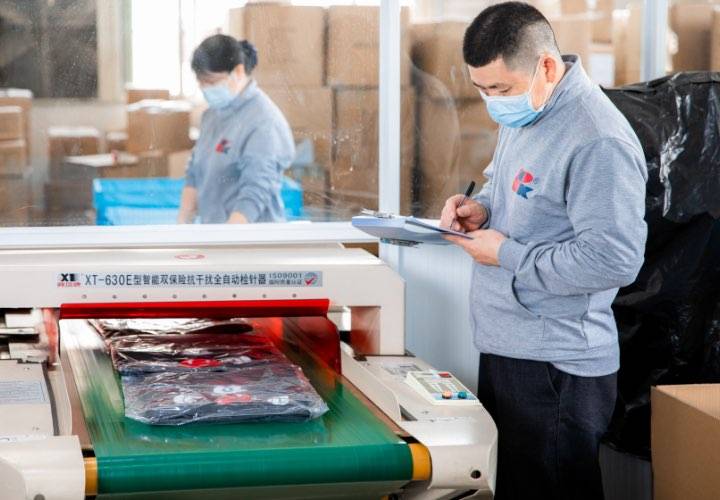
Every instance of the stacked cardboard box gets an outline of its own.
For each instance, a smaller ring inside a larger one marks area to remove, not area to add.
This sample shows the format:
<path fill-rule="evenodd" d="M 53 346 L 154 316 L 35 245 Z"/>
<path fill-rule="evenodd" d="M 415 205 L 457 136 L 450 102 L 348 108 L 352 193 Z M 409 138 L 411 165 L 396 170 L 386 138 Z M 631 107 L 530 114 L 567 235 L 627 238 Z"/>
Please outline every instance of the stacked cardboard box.
<path fill-rule="evenodd" d="M 325 51 L 325 22 L 326 10 L 320 7 L 310 7 L 294 6 L 277 3 L 251 3 L 242 8 L 231 9 L 229 15 L 229 34 L 239 39 L 247 39 L 255 45 L 258 51 L 258 64 L 253 74 L 261 86 L 321 87 L 324 83 Z"/>
<path fill-rule="evenodd" d="M 642 14 L 642 7 L 634 5 L 627 9 L 613 11 L 613 23 L 612 38 L 615 60 L 615 85 L 618 86 L 641 81 L 641 72 Z"/>
<path fill-rule="evenodd" d="M 128 135 L 126 131 L 112 131 L 106 133 L 105 138 L 105 152 L 122 151 L 127 151 L 127 143 Z"/>
<path fill-rule="evenodd" d="M 170 92 L 166 89 L 152 89 L 132 87 L 126 87 L 127 98 L 126 103 L 131 104 L 144 100 L 170 100 Z"/>
<path fill-rule="evenodd" d="M 416 66 L 414 77 L 418 90 L 418 158 L 416 174 L 417 203 L 417 214 L 429 217 L 438 217 L 447 198 L 464 190 L 471 179 L 481 186 L 485 179 L 482 173 L 491 160 L 495 146 L 497 125 L 488 117 L 484 102 L 470 80 L 462 54 L 462 40 L 467 24 L 458 22 L 413 25 L 413 61 Z"/>
<path fill-rule="evenodd" d="M 363 208 L 378 209 L 378 168 L 379 138 L 378 103 L 379 95 L 377 89 L 335 89 L 335 120 L 333 165 L 331 170 L 329 195 L 333 215 L 344 218 L 350 215 L 355 215 Z M 408 213 L 412 210 L 413 194 L 413 168 L 415 160 L 415 91 L 407 86 L 402 92 L 401 111 L 401 139 L 400 164 L 401 212 Z"/>
<path fill-rule="evenodd" d="M 0 175 L 22 175 L 27 168 L 27 151 L 25 137 L 25 132 L 23 118 L 23 110 L 18 106 L 0 106 Z"/>
<path fill-rule="evenodd" d="M 161 151 L 166 154 L 189 149 L 193 146 L 189 136 L 191 104 L 182 101 L 145 100 L 129 105 L 127 109 L 128 128 L 127 151 L 136 154 L 148 151 Z"/>
<path fill-rule="evenodd" d="M 332 164 L 333 110 L 333 90 L 326 87 L 271 87 L 264 90 L 282 111 L 289 123 L 298 147 L 298 154 L 302 157 L 303 144 L 309 144 L 312 152 L 312 159 L 305 159 L 313 164 L 298 165 L 291 173 L 303 188 L 304 207 L 322 209 L 326 208 L 329 179 L 328 173 Z"/>
<path fill-rule="evenodd" d="M 62 166 L 65 158 L 70 156 L 91 155 L 100 153 L 100 134 L 99 130 L 93 127 L 52 127 L 47 130 L 48 142 L 48 153 L 50 169 L 50 178 L 56 180 L 63 180 Z"/>
<path fill-rule="evenodd" d="M 328 11 L 327 84 L 332 86 L 377 87 L 379 83 L 379 8 L 368 6 L 331 6 Z M 409 9 L 403 8 L 401 12 L 401 85 L 410 85 L 410 61 L 407 56 L 410 52 Z"/>
<path fill-rule="evenodd" d="M 673 66 L 676 71 L 688 71 L 709 70 L 711 59 L 711 45 L 713 22 L 713 4 L 698 2 L 696 3 L 683 3 L 672 6 L 669 16 L 671 29 L 677 34 L 678 44 L 678 50 L 673 59 Z"/>
<path fill-rule="evenodd" d="M 607 44 L 612 42 L 613 11 L 614 9 L 615 0 L 596 0 L 595 16 L 593 22 L 592 38 L 595 43 Z"/>
<path fill-rule="evenodd" d="M 28 169 L 23 175 L 0 175 L 0 226 L 7 227 L 28 225 L 30 216 L 34 209 L 33 204 L 32 187 L 31 183 L 32 179 L 32 174 Z"/>
<path fill-rule="evenodd" d="M 26 144 L 25 158 L 30 158 L 30 128 L 32 103 L 33 99 L 33 94 L 30 90 L 11 88 L 0 88 L 0 107 L 12 106 L 21 108 L 22 112 L 23 132 L 21 136 L 12 140 L 23 139 Z"/>

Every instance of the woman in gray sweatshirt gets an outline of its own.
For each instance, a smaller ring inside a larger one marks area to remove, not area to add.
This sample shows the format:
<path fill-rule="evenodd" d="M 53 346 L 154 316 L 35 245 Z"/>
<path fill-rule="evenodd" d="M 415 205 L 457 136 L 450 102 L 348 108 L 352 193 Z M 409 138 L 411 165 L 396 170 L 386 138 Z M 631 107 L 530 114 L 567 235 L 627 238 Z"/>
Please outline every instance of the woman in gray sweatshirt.
<path fill-rule="evenodd" d="M 182 223 L 192 223 L 198 218 L 201 223 L 235 223 L 274 222 L 284 220 L 284 208 L 280 193 L 283 175 L 294 157 L 294 143 L 291 130 L 283 114 L 250 76 L 258 61 L 256 49 L 248 41 L 239 41 L 227 35 L 214 35 L 203 41 L 194 52 L 191 65 L 209 107 L 202 117 L 199 136 L 188 165 L 178 221 Z"/>

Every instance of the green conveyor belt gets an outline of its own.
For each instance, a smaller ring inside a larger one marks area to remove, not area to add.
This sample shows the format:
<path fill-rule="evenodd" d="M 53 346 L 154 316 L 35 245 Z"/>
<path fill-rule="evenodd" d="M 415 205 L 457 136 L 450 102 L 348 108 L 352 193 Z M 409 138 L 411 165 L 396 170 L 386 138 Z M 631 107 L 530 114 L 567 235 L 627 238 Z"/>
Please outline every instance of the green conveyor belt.
<path fill-rule="evenodd" d="M 391 492 L 411 479 L 412 461 L 408 446 L 375 417 L 338 379 L 305 364 L 304 371 L 331 409 L 323 417 L 307 423 L 219 424 L 194 424 L 178 427 L 152 426 L 124 418 L 121 384 L 99 337 L 85 321 L 67 320 L 61 324 L 64 353 L 69 358 L 80 397 L 87 427 L 98 463 L 98 481 L 99 497 L 126 498 L 372 498 Z"/>

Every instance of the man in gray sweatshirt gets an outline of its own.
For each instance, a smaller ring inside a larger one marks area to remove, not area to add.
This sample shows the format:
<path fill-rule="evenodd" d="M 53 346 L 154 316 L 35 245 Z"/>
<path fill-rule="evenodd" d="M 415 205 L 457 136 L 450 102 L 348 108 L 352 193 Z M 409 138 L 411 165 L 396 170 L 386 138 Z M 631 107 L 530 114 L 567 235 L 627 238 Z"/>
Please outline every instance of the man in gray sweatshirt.
<path fill-rule="evenodd" d="M 647 229 L 644 221 L 646 168 L 642 147 L 628 122 L 586 74 L 577 55 L 561 57 L 549 22 L 534 8 L 521 2 L 507 2 L 483 10 L 466 31 L 463 50 L 472 80 L 485 100 L 489 114 L 501 125 L 496 151 L 485 173 L 487 181 L 478 196 L 461 204 L 462 194 L 449 198 L 442 213 L 442 223 L 470 234 L 474 239 L 451 238 L 474 258 L 471 294 L 471 319 L 476 345 L 481 352 L 479 396 L 494 418 L 499 430 L 497 499 L 603 499 L 597 448 L 614 410 L 619 353 L 617 330 L 611 306 L 619 287 L 632 283 L 642 264 Z"/>

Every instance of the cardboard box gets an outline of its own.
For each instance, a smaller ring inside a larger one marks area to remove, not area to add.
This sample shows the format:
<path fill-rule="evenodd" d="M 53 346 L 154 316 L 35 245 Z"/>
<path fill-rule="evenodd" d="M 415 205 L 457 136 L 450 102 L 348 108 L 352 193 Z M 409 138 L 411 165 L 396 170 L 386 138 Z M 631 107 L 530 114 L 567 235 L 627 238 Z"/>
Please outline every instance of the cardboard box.
<path fill-rule="evenodd" d="M 258 64 L 252 74 L 262 86 L 305 86 L 318 87 L 323 85 L 325 76 L 325 9 L 318 7 L 295 6 L 272 3 L 249 4 L 242 8 L 231 9 L 229 15 L 229 33 L 239 39 L 247 39 L 255 45 L 258 51 Z"/>
<path fill-rule="evenodd" d="M 562 14 L 562 5 L 560 0 L 527 0 L 527 2 L 537 8 L 546 17 L 554 17 L 558 16 Z"/>
<path fill-rule="evenodd" d="M 88 210 L 91 210 L 93 206 L 92 191 L 92 180 L 70 180 L 54 179 L 44 184 L 45 211 L 57 214 L 52 218 L 58 218 L 58 214 Z"/>
<path fill-rule="evenodd" d="M 374 89 L 357 90 L 351 89 L 344 89 L 335 91 L 335 120 L 333 164 L 330 175 L 330 193 L 331 203 L 347 203 L 351 210 L 357 213 L 361 203 L 373 203 L 363 208 L 377 208 L 378 178 L 378 91 Z M 413 169 L 415 162 L 415 91 L 407 86 L 402 92 L 401 115 L 401 206 L 403 213 L 409 213 L 413 199 Z"/>
<path fill-rule="evenodd" d="M 140 153 L 146 151 L 162 151 L 166 154 L 191 149 L 192 145 L 189 135 L 191 105 L 183 101 L 146 100 L 128 106 L 128 132 L 127 151 L 133 153 Z"/>
<path fill-rule="evenodd" d="M 141 88 L 127 87 L 126 90 L 127 97 L 126 104 L 132 104 L 144 100 L 170 100 L 170 92 L 166 89 L 145 89 Z"/>
<path fill-rule="evenodd" d="M 24 139 L 25 135 L 23 117 L 23 110 L 18 106 L 0 106 L 0 140 L 7 140 Z"/>
<path fill-rule="evenodd" d="M 651 389 L 651 438 L 654 496 L 654 500 L 715 500 L 720 498 L 720 475 L 717 468 L 720 463 L 720 384 L 700 384 L 692 385 L 657 386 Z"/>
<path fill-rule="evenodd" d="M 468 23 L 450 21 L 437 23 L 416 24 L 412 26 L 412 60 L 417 69 L 416 72 L 422 88 L 421 93 L 437 98 L 451 97 L 458 98 L 477 98 L 479 94 L 476 88 L 472 84 L 463 58 L 462 49 L 464 34 Z"/>
<path fill-rule="evenodd" d="M 290 125 L 296 142 L 300 143 L 304 140 L 310 140 L 314 147 L 315 162 L 328 168 L 331 164 L 333 109 L 333 91 L 329 88 L 272 87 L 266 87 L 263 89 L 284 114 Z"/>
<path fill-rule="evenodd" d="M 613 27 L 612 40 L 614 49 L 615 67 L 615 85 L 620 86 L 631 83 L 639 82 L 641 78 L 642 15 L 642 8 L 638 6 L 633 6 L 629 9 L 617 10 L 613 11 Z"/>
<path fill-rule="evenodd" d="M 497 139 L 497 127 L 488 116 L 483 101 L 461 101 L 429 99 L 425 97 L 418 100 L 418 133 L 417 206 L 419 215 L 434 218 L 438 217 L 447 198 L 464 190 L 470 180 L 474 180 L 478 185 L 482 185 L 485 180 L 482 173 L 492 159 Z"/>
<path fill-rule="evenodd" d="M 593 21 L 593 41 L 597 43 L 612 43 L 612 14 L 614 7 L 615 0 L 596 0 L 595 15 Z"/>
<path fill-rule="evenodd" d="M 0 106 L 19 106 L 23 111 L 24 132 L 23 136 L 27 142 L 28 157 L 30 153 L 30 144 L 29 139 L 31 136 L 30 129 L 33 95 L 32 91 L 24 89 L 8 88 L 0 88 Z"/>
<path fill-rule="evenodd" d="M 705 3 L 687 4 L 673 5 L 669 13 L 670 27 L 677 34 L 678 42 L 678 50 L 673 59 L 673 66 L 676 71 L 694 71 L 710 69 L 711 41 L 713 22 L 713 5 Z"/>
<path fill-rule="evenodd" d="M 127 143 L 128 135 L 126 131 L 113 131 L 107 133 L 105 137 L 105 148 L 106 152 L 119 151 L 127 151 Z"/>
<path fill-rule="evenodd" d="M 26 142 L 22 139 L 16 139 L 7 141 L 0 141 L 0 175 L 5 175 L 16 176 L 23 175 L 28 169 L 27 165 L 28 163 Z"/>
<path fill-rule="evenodd" d="M 163 177 L 167 176 L 167 162 L 158 164 L 147 161 L 142 161 L 138 156 L 123 152 L 115 153 L 66 157 L 62 166 L 60 173 L 62 180 L 91 180 L 101 178 L 134 178 Z"/>
<path fill-rule="evenodd" d="M 96 128 L 90 127 L 52 127 L 47 130 L 48 140 L 48 153 L 50 169 L 50 177 L 55 178 L 58 176 L 60 167 L 67 156 L 91 155 L 100 153 L 100 133 Z"/>
<path fill-rule="evenodd" d="M 720 71 L 720 8 L 715 8 L 713 14 L 713 24 L 711 44 L 711 62 L 710 66 L 712 71 Z"/>
<path fill-rule="evenodd" d="M 586 13 L 590 11 L 588 0 L 561 0 L 561 13 L 564 15 L 582 14 Z"/>
<path fill-rule="evenodd" d="M 374 87 L 378 86 L 379 72 L 379 8 L 370 6 L 331 6 L 328 11 L 327 84 L 333 86 Z M 401 85 L 410 85 L 410 62 L 411 40 L 409 26 L 409 9 L 405 7 L 401 9 Z"/>
<path fill-rule="evenodd" d="M 589 68 L 590 60 L 590 49 L 592 42 L 592 17 L 586 14 L 578 14 L 574 15 L 569 15 L 550 19 L 550 20 L 561 54 L 575 54 L 579 55 L 585 68 Z"/>
<path fill-rule="evenodd" d="M 28 169 L 24 175 L 16 177 L 0 176 L 0 226 L 8 227 L 17 226 L 24 226 L 28 224 L 31 212 L 34 210 L 32 191 L 32 172 Z"/>

